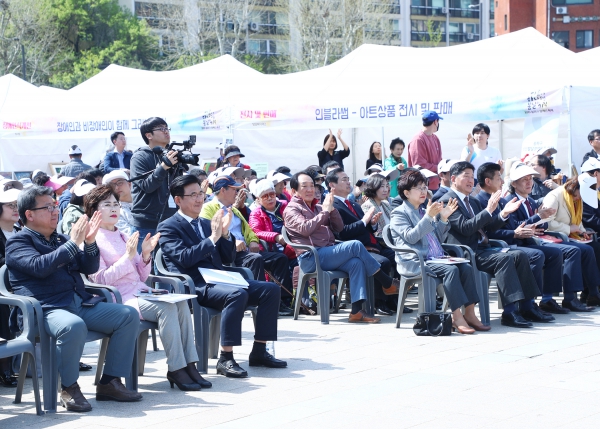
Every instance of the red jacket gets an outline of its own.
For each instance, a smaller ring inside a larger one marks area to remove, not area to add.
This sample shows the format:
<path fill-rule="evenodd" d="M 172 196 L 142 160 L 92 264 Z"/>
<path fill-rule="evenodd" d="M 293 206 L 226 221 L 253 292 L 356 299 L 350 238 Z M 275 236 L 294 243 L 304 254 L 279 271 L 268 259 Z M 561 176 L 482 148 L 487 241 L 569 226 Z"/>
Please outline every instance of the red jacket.
<path fill-rule="evenodd" d="M 275 237 L 279 234 L 273 231 L 273 225 L 271 219 L 262 206 L 259 206 L 252 211 L 249 218 L 249 224 L 251 228 L 260 239 L 265 241 L 268 243 L 275 243 Z M 283 252 L 289 259 L 295 259 L 296 255 L 295 251 L 286 245 Z M 279 216 L 283 217 L 283 212 L 287 206 L 288 202 L 277 200 L 280 205 L 276 211 Z M 261 250 L 267 250 L 261 248 Z"/>

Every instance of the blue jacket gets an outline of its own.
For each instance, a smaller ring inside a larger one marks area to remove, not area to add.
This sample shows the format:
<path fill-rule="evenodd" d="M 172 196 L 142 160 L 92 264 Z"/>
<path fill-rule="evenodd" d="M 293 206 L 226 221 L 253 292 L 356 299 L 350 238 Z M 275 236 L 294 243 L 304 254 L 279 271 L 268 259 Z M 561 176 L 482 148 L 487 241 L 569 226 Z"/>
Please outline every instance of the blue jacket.
<path fill-rule="evenodd" d="M 65 308 L 73 301 L 74 294 L 77 293 L 84 301 L 93 297 L 86 290 L 80 274 L 93 274 L 99 270 L 100 259 L 99 254 L 94 256 L 80 250 L 73 259 L 64 244 L 68 241 L 70 237 L 60 234 L 58 238 L 60 245 L 56 250 L 44 244 L 26 227 L 20 232 L 6 241 L 6 263 L 12 288 L 15 294 L 33 297 L 39 301 L 43 308 Z"/>
<path fill-rule="evenodd" d="M 205 285 L 206 283 L 198 271 L 199 267 L 212 269 L 223 270 L 223 264 L 231 264 L 235 259 L 235 245 L 233 241 L 220 238 L 215 245 L 207 238 L 200 240 L 189 222 L 178 213 L 159 224 L 157 230 L 160 234 L 159 244 L 168 270 L 188 275 L 193 279 L 196 287 Z M 210 221 L 200 217 L 200 225 L 205 237 L 209 237 L 211 233 Z"/>
<path fill-rule="evenodd" d="M 444 196 L 448 191 L 448 189 L 446 188 L 440 187 L 435 193 L 432 198 L 432 202 L 436 202 Z"/>
<path fill-rule="evenodd" d="M 118 156 L 117 152 L 112 151 L 106 154 L 103 163 L 104 173 L 107 174 L 113 170 L 117 170 L 121 168 L 119 164 Z M 124 158 L 123 160 L 124 168 L 130 169 L 130 161 L 133 154 L 129 151 L 125 150 L 123 153 Z"/>

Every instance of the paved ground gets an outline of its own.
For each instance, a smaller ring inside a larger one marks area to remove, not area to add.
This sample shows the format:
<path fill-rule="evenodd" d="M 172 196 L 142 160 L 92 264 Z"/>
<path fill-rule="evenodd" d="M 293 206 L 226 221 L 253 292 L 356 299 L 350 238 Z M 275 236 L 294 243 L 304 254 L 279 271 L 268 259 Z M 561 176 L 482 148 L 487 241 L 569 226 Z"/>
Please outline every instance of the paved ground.
<path fill-rule="evenodd" d="M 250 377 L 243 380 L 233 380 L 214 374 L 215 361 L 211 361 L 208 379 L 213 382 L 213 389 L 187 393 L 170 389 L 165 377 L 167 369 L 164 353 L 148 351 L 145 375 L 139 379 L 144 401 L 135 404 L 95 403 L 92 373 L 80 377 L 81 388 L 95 409 L 89 414 L 69 414 L 59 407 L 58 413 L 39 417 L 35 415 L 29 379 L 23 405 L 12 404 L 11 391 L 0 387 L 0 428 L 186 428 L 339 428 L 387 427 L 398 428 L 574 428 L 599 428 L 600 409 L 596 407 L 600 388 L 600 313 L 558 316 L 556 323 L 523 330 L 504 328 L 499 323 L 497 306 L 492 303 L 492 332 L 468 336 L 454 335 L 440 338 L 416 337 L 412 331 L 412 317 L 397 331 L 391 318 L 384 318 L 385 323 L 376 326 L 348 325 L 346 311 L 333 315 L 331 325 L 321 325 L 315 317 L 301 316 L 301 320 L 280 319 L 276 356 L 289 362 L 288 370 L 249 369 L 246 364 L 251 345 L 251 319 L 248 314 L 244 321 L 245 344 L 236 351 L 237 361 L 250 372 Z M 96 348 L 88 346 L 82 361 L 95 365 Z"/>

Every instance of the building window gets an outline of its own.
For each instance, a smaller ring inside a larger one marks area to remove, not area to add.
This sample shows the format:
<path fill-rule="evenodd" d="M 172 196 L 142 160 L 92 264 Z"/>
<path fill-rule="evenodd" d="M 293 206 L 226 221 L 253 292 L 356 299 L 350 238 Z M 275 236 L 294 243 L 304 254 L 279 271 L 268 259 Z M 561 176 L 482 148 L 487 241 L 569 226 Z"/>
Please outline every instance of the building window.
<path fill-rule="evenodd" d="M 504 30 L 507 31 L 507 14 L 505 14 L 504 17 Z"/>
<path fill-rule="evenodd" d="M 552 6 L 566 6 L 570 5 L 587 4 L 593 4 L 593 0 L 551 0 L 552 2 Z"/>
<path fill-rule="evenodd" d="M 569 31 L 559 31 L 557 32 L 553 32 L 552 35 L 552 40 L 553 40 L 557 43 L 565 48 L 569 49 Z"/>
<path fill-rule="evenodd" d="M 593 46 L 593 31 L 591 30 L 579 30 L 577 31 L 576 32 L 576 48 L 592 48 Z"/>

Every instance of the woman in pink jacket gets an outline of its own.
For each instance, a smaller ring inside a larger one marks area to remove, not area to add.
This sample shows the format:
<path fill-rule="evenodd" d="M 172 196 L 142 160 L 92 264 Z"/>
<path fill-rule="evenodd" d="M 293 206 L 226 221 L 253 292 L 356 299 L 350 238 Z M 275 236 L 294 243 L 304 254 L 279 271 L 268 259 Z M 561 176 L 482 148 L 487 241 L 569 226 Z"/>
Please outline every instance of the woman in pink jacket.
<path fill-rule="evenodd" d="M 138 295 L 151 289 L 144 283 L 150 273 L 153 251 L 158 242 L 159 233 L 152 237 L 148 234 L 143 240 L 141 255 L 137 253 L 139 231 L 128 237 L 114 226 L 119 219 L 120 209 L 119 197 L 110 186 L 103 185 L 95 188 L 84 197 L 84 212 L 90 216 L 99 210 L 102 215 L 102 222 L 96 240 L 100 253 L 100 270 L 89 277 L 92 281 L 116 287 L 121 294 L 123 303 L 137 309 L 142 320 L 158 322 L 158 328 L 167 358 L 168 369 L 167 378 L 172 388 L 175 383 L 180 390 L 195 391 L 212 386 L 197 371 L 195 364 L 198 360 L 194 342 L 192 321 L 187 301 L 172 303 L 147 300 Z"/>

